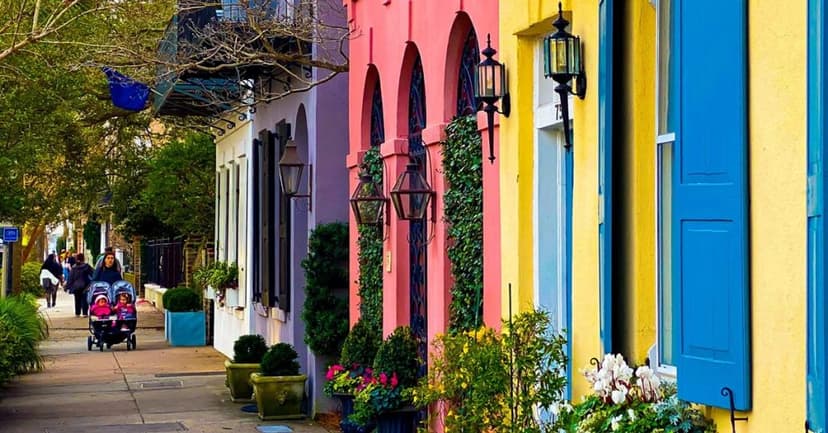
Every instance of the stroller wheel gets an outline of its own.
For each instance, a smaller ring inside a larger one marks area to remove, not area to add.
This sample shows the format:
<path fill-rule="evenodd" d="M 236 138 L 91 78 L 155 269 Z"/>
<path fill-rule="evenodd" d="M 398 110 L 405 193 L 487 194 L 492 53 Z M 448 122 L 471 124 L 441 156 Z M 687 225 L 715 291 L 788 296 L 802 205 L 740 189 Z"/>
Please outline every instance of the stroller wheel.
<path fill-rule="evenodd" d="M 89 352 L 90 350 L 91 352 L 93 343 L 92 341 L 92 337 L 90 336 L 88 336 L 87 341 L 87 348 Z"/>

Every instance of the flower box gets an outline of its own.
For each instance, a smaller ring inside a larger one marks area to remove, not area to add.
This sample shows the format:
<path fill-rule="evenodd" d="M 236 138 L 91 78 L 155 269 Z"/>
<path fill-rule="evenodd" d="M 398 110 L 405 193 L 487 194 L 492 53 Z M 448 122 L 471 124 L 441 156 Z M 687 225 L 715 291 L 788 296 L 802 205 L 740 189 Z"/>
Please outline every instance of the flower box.
<path fill-rule="evenodd" d="M 417 427 L 419 415 L 419 411 L 411 407 L 401 409 L 392 411 L 384 412 L 378 415 L 376 429 L 376 433 L 413 433 L 417 432 Z"/>
<path fill-rule="evenodd" d="M 203 311 L 189 312 L 175 312 L 165 311 L 165 336 L 171 346 L 204 346 L 206 343 L 205 326 L 205 315 Z"/>

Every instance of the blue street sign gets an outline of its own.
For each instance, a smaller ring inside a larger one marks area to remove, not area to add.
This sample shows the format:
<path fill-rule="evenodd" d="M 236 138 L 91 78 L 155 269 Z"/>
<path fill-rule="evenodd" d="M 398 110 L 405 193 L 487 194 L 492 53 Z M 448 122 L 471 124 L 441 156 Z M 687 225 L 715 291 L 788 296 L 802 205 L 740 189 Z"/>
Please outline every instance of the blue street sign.
<path fill-rule="evenodd" d="M 16 227 L 3 227 L 3 240 L 5 243 L 12 242 L 17 242 L 19 239 L 19 229 Z"/>

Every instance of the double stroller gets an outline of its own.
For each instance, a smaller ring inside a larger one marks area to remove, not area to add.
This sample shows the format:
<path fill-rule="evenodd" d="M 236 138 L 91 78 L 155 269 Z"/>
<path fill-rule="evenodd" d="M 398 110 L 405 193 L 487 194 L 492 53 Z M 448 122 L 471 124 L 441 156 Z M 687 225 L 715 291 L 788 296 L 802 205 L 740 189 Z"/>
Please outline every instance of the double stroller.
<path fill-rule="evenodd" d="M 93 346 L 97 346 L 101 352 L 104 347 L 109 348 L 113 345 L 126 341 L 127 350 L 134 350 L 136 346 L 136 339 L 135 332 L 137 324 L 137 312 L 135 308 L 136 295 L 134 287 L 129 282 L 121 280 L 116 282 L 111 285 L 100 281 L 91 283 L 87 295 L 87 300 L 90 307 L 89 314 L 89 328 L 90 334 L 87 338 L 87 348 L 90 352 Z"/>

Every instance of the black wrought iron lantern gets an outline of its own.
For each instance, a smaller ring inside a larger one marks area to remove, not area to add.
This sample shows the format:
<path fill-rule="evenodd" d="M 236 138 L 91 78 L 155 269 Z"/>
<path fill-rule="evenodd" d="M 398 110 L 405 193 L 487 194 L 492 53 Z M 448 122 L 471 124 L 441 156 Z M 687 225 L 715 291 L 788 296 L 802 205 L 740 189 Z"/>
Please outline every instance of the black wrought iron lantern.
<path fill-rule="evenodd" d="M 508 117 L 510 112 L 510 101 L 507 84 L 507 77 L 505 66 L 492 57 L 498 52 L 491 47 L 490 35 L 487 35 L 487 46 L 481 53 L 486 57 L 482 62 L 477 65 L 475 80 L 475 97 L 479 100 L 485 103 L 483 110 L 487 115 L 487 122 L 489 138 L 489 146 L 490 154 L 489 159 L 492 164 L 495 160 L 494 153 L 494 132 L 493 128 L 494 120 L 494 113 L 496 112 Z M 502 100 L 501 108 L 499 109 L 496 104 Z"/>
<path fill-rule="evenodd" d="M 350 203 L 357 224 L 371 224 L 378 225 L 383 222 L 384 214 L 386 207 L 387 199 L 383 194 L 380 186 L 376 183 L 368 172 L 363 170 L 359 176 L 359 182 L 350 199 Z"/>
<path fill-rule="evenodd" d="M 413 161 L 408 163 L 404 173 L 400 175 L 391 191 L 391 197 L 396 213 L 401 220 L 419 220 L 424 219 L 433 195 L 435 194 L 426 180 L 419 171 L 419 165 Z"/>
<path fill-rule="evenodd" d="M 587 82 L 582 60 L 580 38 L 571 34 L 566 30 L 570 23 L 563 16 L 562 5 L 559 1 L 559 15 L 552 25 L 557 29 L 554 33 L 544 38 L 543 48 L 544 60 L 544 74 L 546 78 L 551 78 L 558 83 L 554 90 L 559 94 L 564 126 L 564 133 L 567 146 L 571 146 L 568 100 L 568 95 L 572 94 L 582 99 L 585 97 Z M 574 92 L 569 82 L 575 79 L 575 89 Z"/>
<path fill-rule="evenodd" d="M 312 195 L 312 166 L 308 165 L 309 169 L 308 180 L 308 194 L 298 194 L 303 171 L 306 164 L 300 159 L 296 145 L 292 139 L 288 139 L 282 157 L 279 162 L 279 168 L 280 182 L 283 194 L 292 198 L 309 198 L 309 207 L 312 205 L 311 193 Z"/>

